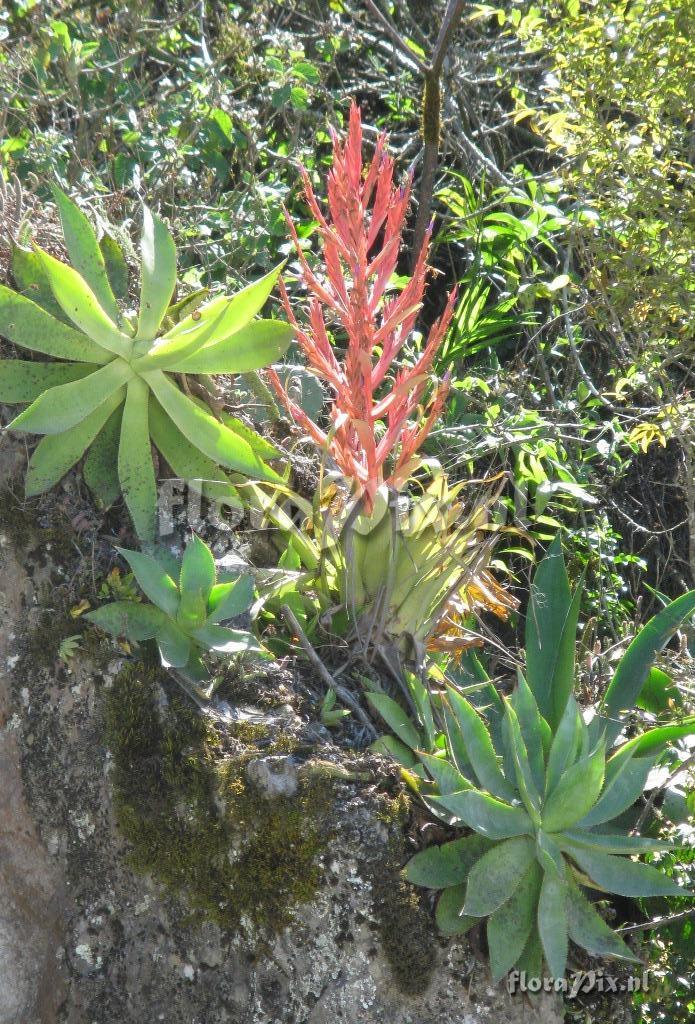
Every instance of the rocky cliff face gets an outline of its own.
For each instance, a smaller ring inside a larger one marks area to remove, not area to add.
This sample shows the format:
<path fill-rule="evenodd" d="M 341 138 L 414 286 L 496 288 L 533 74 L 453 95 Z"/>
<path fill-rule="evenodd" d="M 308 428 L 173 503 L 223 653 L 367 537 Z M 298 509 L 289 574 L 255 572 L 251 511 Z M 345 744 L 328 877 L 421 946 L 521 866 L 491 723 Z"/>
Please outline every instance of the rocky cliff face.
<path fill-rule="evenodd" d="M 448 943 L 437 936 L 426 899 L 397 878 L 408 854 L 408 813 L 397 785 L 366 759 L 346 759 L 293 699 L 291 678 L 275 677 L 275 707 L 235 709 L 214 718 L 199 715 L 156 670 L 126 661 L 85 637 L 67 662 L 57 657 L 61 639 L 80 630 L 69 613 L 92 569 L 89 545 L 60 537 L 41 515 L 28 517 L 6 496 L 0 515 L 0 969 L 0 1024 L 140 1024 L 143 1020 L 182 1024 L 476 1024 L 480 1021 L 537 1024 L 562 1020 L 559 1004 L 549 995 L 531 1004 L 490 984 L 485 962 L 466 941 Z"/>

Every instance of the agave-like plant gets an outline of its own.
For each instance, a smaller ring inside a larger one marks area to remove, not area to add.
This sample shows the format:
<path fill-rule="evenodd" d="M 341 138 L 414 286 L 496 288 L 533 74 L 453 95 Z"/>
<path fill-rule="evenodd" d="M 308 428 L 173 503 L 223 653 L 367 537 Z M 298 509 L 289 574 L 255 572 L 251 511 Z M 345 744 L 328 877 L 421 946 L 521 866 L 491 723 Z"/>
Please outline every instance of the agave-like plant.
<path fill-rule="evenodd" d="M 187 480 L 209 481 L 216 494 L 238 502 L 238 497 L 224 470 L 232 470 L 256 480 L 279 482 L 280 476 L 262 460 L 278 453 L 261 438 L 232 421 L 216 418 L 205 403 L 187 392 L 186 375 L 251 372 L 281 357 L 290 343 L 293 328 L 277 320 L 252 320 L 266 301 L 278 277 L 280 267 L 233 296 L 218 295 L 195 309 L 195 302 L 171 304 L 177 280 L 175 244 L 162 219 L 144 208 L 141 244 L 140 306 L 138 316 L 125 314 L 118 301 L 127 299 L 127 277 L 115 242 L 107 235 L 100 242 L 84 213 L 60 191 L 55 190 L 70 267 L 34 245 L 33 251 L 15 245 L 11 267 L 20 292 L 0 285 L 0 334 L 20 347 L 52 357 L 57 361 L 0 360 L 0 403 L 32 403 L 9 424 L 9 429 L 45 435 L 30 458 L 26 481 L 27 495 L 36 495 L 51 487 L 90 449 L 84 472 L 89 484 L 108 504 L 121 490 L 140 539 L 154 541 L 156 524 L 156 485 L 150 439 L 177 475 Z"/>
<path fill-rule="evenodd" d="M 138 603 L 134 601 L 115 601 L 88 613 L 85 618 L 109 634 L 136 643 L 155 639 L 164 666 L 178 669 L 191 680 L 199 683 L 209 675 L 203 659 L 204 651 L 216 656 L 228 656 L 246 652 L 263 653 L 262 649 L 253 633 L 223 625 L 249 610 L 254 600 L 254 582 L 250 575 L 238 574 L 232 579 L 218 581 L 214 557 L 210 548 L 195 534 L 187 545 L 180 564 L 164 550 L 154 555 L 118 548 L 119 552 L 127 561 L 141 589 L 152 603 Z"/>
<path fill-rule="evenodd" d="M 668 849 L 670 845 L 625 830 L 617 820 L 641 797 L 649 773 L 666 744 L 695 731 L 695 717 L 654 727 L 629 739 L 623 733 L 656 654 L 682 622 L 695 612 L 695 591 L 682 596 L 660 612 L 640 632 L 627 649 L 593 718 L 587 723 L 573 695 L 576 628 L 581 588 L 571 595 L 559 541 L 554 543 L 535 575 L 526 631 L 527 678 L 521 675 L 512 697 L 504 700 L 483 680 L 485 716 L 453 686 L 437 697 L 410 681 L 419 721 L 416 726 L 395 701 L 379 693 L 368 698 L 397 734 L 378 747 L 401 760 L 429 809 L 451 826 L 472 829 L 474 833 L 416 854 L 405 868 L 405 876 L 415 884 L 442 890 L 435 915 L 443 932 L 460 934 L 485 917 L 493 978 L 499 980 L 514 967 L 539 977 L 544 958 L 553 977 L 564 975 L 570 939 L 593 954 L 635 960 L 634 954 L 595 909 L 583 890 L 639 897 L 688 894 L 657 868 L 631 859 L 636 855 Z"/>

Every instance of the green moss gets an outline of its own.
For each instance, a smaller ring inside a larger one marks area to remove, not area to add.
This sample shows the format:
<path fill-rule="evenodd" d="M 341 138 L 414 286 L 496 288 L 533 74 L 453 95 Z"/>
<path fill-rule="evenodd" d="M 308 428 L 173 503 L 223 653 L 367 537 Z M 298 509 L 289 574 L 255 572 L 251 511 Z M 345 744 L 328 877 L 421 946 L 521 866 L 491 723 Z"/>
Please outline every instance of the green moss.
<path fill-rule="evenodd" d="M 34 534 L 34 528 L 31 516 L 27 515 L 27 510 L 24 504 L 18 496 L 23 486 L 21 482 L 17 481 L 4 486 L 0 491 L 0 531 L 9 538 L 13 547 L 17 550 L 23 550 L 28 545 Z"/>
<path fill-rule="evenodd" d="M 56 562 L 61 563 L 64 559 L 75 556 L 74 542 L 76 534 L 65 514 L 56 508 L 44 510 L 44 514 L 48 514 L 51 520 L 49 525 L 41 526 L 37 521 L 37 502 L 23 498 L 24 484 L 21 479 L 16 478 L 0 489 L 0 532 L 8 536 L 14 548 L 21 551 L 33 544 L 40 553 L 50 544 L 49 553 Z"/>
<path fill-rule="evenodd" d="M 74 635 L 78 632 L 78 624 L 67 613 L 55 611 L 51 609 L 43 609 L 38 614 L 36 622 L 24 635 L 21 650 L 21 657 L 18 667 L 20 674 L 32 670 L 52 668 L 56 663 L 61 643 L 66 637 Z"/>
<path fill-rule="evenodd" d="M 158 710 L 156 699 L 161 672 L 135 664 L 119 674 L 107 696 L 105 721 L 107 742 L 114 759 L 115 806 L 119 826 L 131 844 L 130 861 L 135 869 L 152 874 L 168 888 L 185 895 L 194 917 L 213 919 L 224 927 L 236 929 L 244 919 L 261 928 L 275 931 L 289 923 L 295 906 L 312 898 L 322 880 L 319 858 L 327 843 L 332 802 L 329 782 L 311 777 L 302 780 L 297 797 L 266 799 L 245 784 L 246 763 L 259 753 L 251 745 L 242 755 L 226 753 L 224 741 L 206 719 L 174 694 L 165 712 Z"/>
<path fill-rule="evenodd" d="M 406 793 L 392 797 L 382 796 L 378 816 L 393 832 L 386 859 L 372 878 L 374 902 L 373 907 L 382 948 L 390 966 L 394 980 L 405 994 L 420 994 L 427 988 L 435 965 L 434 928 L 431 915 L 426 905 L 423 892 L 403 879 L 401 872 L 405 857 L 402 838 L 403 829 L 409 818 L 410 801 Z"/>

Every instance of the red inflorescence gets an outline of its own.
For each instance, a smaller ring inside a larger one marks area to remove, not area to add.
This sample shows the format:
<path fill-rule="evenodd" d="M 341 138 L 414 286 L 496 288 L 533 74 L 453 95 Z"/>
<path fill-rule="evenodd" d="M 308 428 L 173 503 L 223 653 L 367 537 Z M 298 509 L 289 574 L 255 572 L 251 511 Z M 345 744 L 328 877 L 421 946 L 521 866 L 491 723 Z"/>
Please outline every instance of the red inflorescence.
<path fill-rule="evenodd" d="M 431 232 L 429 228 L 410 281 L 395 298 L 385 294 L 397 264 L 412 183 L 393 184 L 394 163 L 386 151 L 386 136 L 380 135 L 371 161 L 363 170 L 361 117 L 358 106 L 351 104 L 348 136 L 343 144 L 333 132 L 333 165 L 328 177 L 328 213 L 322 212 L 305 169 L 301 169 L 305 198 L 318 225 L 325 271 L 321 278 L 310 269 L 290 217 L 286 215 L 310 296 L 309 325 L 300 327 L 282 286 L 283 305 L 311 368 L 332 388 L 331 429 L 325 433 L 290 399 L 275 371 L 270 371 L 271 384 L 295 421 L 320 445 L 327 449 L 342 473 L 352 481 L 357 496 L 362 496 L 367 513 L 382 482 L 399 489 L 417 466 L 416 454 L 442 410 L 449 386 L 448 377 L 436 385 L 426 415 L 420 405 L 431 379 L 431 365 L 453 314 L 455 293 L 450 294 L 444 314 L 433 325 L 426 344 L 414 365 L 389 372 L 414 326 L 421 306 L 429 267 L 427 257 Z M 337 359 L 326 325 L 337 319 L 347 336 L 346 358 Z M 374 430 L 379 421 L 384 429 Z"/>

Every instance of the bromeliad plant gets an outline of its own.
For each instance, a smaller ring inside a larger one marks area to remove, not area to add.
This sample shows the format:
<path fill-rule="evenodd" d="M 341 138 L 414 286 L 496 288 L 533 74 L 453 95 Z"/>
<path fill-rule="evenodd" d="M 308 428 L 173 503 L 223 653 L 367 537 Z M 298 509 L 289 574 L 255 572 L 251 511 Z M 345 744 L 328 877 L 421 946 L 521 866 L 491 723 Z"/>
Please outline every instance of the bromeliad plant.
<path fill-rule="evenodd" d="M 392 648 L 415 665 L 423 664 L 426 650 L 439 650 L 455 657 L 479 642 L 465 623 L 482 607 L 504 618 L 517 604 L 496 582 L 487 567 L 496 535 L 486 532 L 492 488 L 478 490 L 475 501 L 463 502 L 467 484 L 450 485 L 440 465 L 429 459 L 428 476 L 420 491 L 400 501 L 384 484 L 378 491 L 372 515 L 358 514 L 338 545 L 326 545 L 322 552 L 323 578 L 330 582 L 363 635 L 367 633 L 374 648 L 385 650 Z"/>
<path fill-rule="evenodd" d="M 430 370 L 455 308 L 454 292 L 418 354 L 408 362 L 403 357 L 420 311 L 428 273 L 429 229 L 411 277 L 400 292 L 391 292 L 410 198 L 410 181 L 394 185 L 394 161 L 387 155 L 385 135 L 379 136 L 372 160 L 363 169 L 361 116 L 353 103 L 345 143 L 333 135 L 333 164 L 328 179 L 328 210 L 324 215 L 306 172 L 302 170 L 305 197 L 317 225 L 325 272 L 322 277 L 311 270 L 292 222 L 287 218 L 310 297 L 308 325 L 300 326 L 283 288 L 284 307 L 310 368 L 332 392 L 329 429 L 323 430 L 291 399 L 275 371 L 269 370 L 270 383 L 296 423 L 319 445 L 343 479 L 319 492 L 312 521 L 315 543 L 307 558 L 294 541 L 295 551 L 306 570 L 315 571 L 313 581 L 322 613 L 338 601 L 365 649 L 389 646 L 419 656 L 452 608 L 469 608 L 474 591 L 479 597 L 495 589 L 494 608 L 507 604 L 491 579 L 481 582 L 493 546 L 487 528 L 487 501 L 479 500 L 467 511 L 459 499 L 463 485 L 449 488 L 440 466 L 430 465 L 425 473 L 432 479 L 415 484 L 413 476 L 424 465 L 419 451 L 442 410 L 449 388 L 448 377 L 436 384 Z"/>
<path fill-rule="evenodd" d="M 140 308 L 137 317 L 121 311 L 127 297 L 127 271 L 117 244 L 107 235 L 99 242 L 87 218 L 62 192 L 55 192 L 71 267 L 38 248 L 14 247 L 12 268 L 19 292 L 0 285 L 0 334 L 22 348 L 53 357 L 53 361 L 0 360 L 0 403 L 32 403 L 9 424 L 9 429 L 45 435 L 30 458 L 26 481 L 27 495 L 39 494 L 55 484 L 90 449 L 84 470 L 88 484 L 109 505 L 121 490 L 140 539 L 154 541 L 156 517 L 156 483 L 150 441 L 156 446 L 176 475 L 187 480 L 207 481 L 214 495 L 239 504 L 238 496 L 224 469 L 258 480 L 280 482 L 280 476 L 262 460 L 277 454 L 269 444 L 234 421 L 216 419 L 205 402 L 190 395 L 186 376 L 251 372 L 279 358 L 288 347 L 293 329 L 278 320 L 254 320 L 277 280 L 280 267 L 232 297 L 217 296 L 196 307 L 196 298 L 171 305 L 177 279 L 175 243 L 161 219 L 144 207 L 141 246 Z"/>
<path fill-rule="evenodd" d="M 624 654 L 603 699 L 588 725 L 573 695 L 576 632 L 581 586 L 571 595 L 559 542 L 555 542 L 535 575 L 526 631 L 527 679 L 521 675 L 512 697 L 502 701 L 490 683 L 478 683 L 487 707 L 484 715 L 454 686 L 434 697 L 416 680 L 409 681 L 419 726 L 410 721 L 398 704 L 384 695 L 370 695 L 370 701 L 397 734 L 379 746 L 405 764 L 427 807 L 451 826 L 472 829 L 474 834 L 419 853 L 406 865 L 405 876 L 416 884 L 443 891 L 437 904 L 437 919 L 443 932 L 460 934 L 485 917 L 493 978 L 497 981 L 515 966 L 532 977 L 540 976 L 543 957 L 552 975 L 564 975 L 570 940 L 596 955 L 635 960 L 634 954 L 596 911 L 583 889 L 637 897 L 684 894 L 684 890 L 657 869 L 632 859 L 635 855 L 668 849 L 669 845 L 627 831 L 620 819 L 642 795 L 649 773 L 667 744 L 695 731 L 695 718 L 656 727 L 628 739 L 624 733 L 656 654 L 682 622 L 695 612 L 695 591 L 671 603 L 642 629 Z"/>
<path fill-rule="evenodd" d="M 85 618 L 113 636 L 137 643 L 152 639 L 156 641 L 163 666 L 180 670 L 183 675 L 197 683 L 209 677 L 203 657 L 205 651 L 218 657 L 250 652 L 261 654 L 263 650 L 251 632 L 223 625 L 249 611 L 254 599 L 254 584 L 251 575 L 237 574 L 234 578 L 218 581 L 214 557 L 208 546 L 195 534 L 186 547 L 181 563 L 163 551 L 153 555 L 118 548 L 119 552 L 127 561 L 139 585 L 152 604 L 125 600 L 113 602 L 88 613 Z"/>

